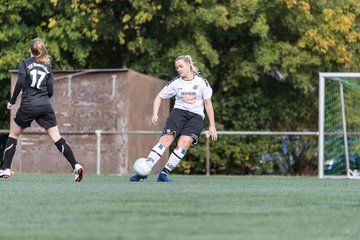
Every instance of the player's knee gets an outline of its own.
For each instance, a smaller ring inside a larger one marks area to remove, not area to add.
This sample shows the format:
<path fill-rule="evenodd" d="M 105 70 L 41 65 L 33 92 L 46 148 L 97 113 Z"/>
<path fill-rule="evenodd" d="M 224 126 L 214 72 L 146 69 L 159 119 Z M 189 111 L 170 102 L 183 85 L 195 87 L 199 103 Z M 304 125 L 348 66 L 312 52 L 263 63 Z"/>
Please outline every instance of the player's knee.
<path fill-rule="evenodd" d="M 186 150 L 190 147 L 193 142 L 193 139 L 180 139 L 178 142 L 177 146 L 181 148 Z"/>
<path fill-rule="evenodd" d="M 160 143 L 166 148 L 168 148 L 174 140 L 174 136 L 172 135 L 165 135 L 160 138 L 159 143 Z"/>

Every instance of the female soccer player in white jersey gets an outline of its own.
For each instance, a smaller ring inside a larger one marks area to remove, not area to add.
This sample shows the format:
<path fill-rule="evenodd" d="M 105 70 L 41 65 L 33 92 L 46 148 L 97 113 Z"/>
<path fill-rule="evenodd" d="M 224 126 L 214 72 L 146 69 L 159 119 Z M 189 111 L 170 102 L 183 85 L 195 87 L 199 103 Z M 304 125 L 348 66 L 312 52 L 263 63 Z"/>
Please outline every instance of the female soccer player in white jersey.
<path fill-rule="evenodd" d="M 50 63 L 51 59 L 46 49 L 43 41 L 38 38 L 34 38 L 31 43 L 30 51 L 31 57 L 20 61 L 17 82 L 11 99 L 7 106 L 10 111 L 15 103 L 20 91 L 22 91 L 22 98 L 20 106 L 12 123 L 10 129 L 10 133 L 5 146 L 3 157 L 4 161 L 0 171 L 0 178 L 9 178 L 11 173 L 10 170 L 12 161 L 16 148 L 17 140 L 24 129 L 30 126 L 34 119 L 39 125 L 45 129 L 56 146 L 69 162 L 75 174 L 75 182 L 80 182 L 83 178 L 84 171 L 82 166 L 76 161 L 71 148 L 65 140 L 60 135 L 57 125 L 56 117 L 50 99 L 53 94 L 53 75 Z"/>
<path fill-rule="evenodd" d="M 175 104 L 167 120 L 159 141 L 152 149 L 148 155 L 147 160 L 151 167 L 155 165 L 161 157 L 165 151 L 177 137 L 179 137 L 176 148 L 172 153 L 158 177 L 158 181 L 163 182 L 171 182 L 172 180 L 168 178 L 168 174 L 175 168 L 183 157 L 190 146 L 197 143 L 203 128 L 205 115 L 204 114 L 204 105 L 209 119 L 209 133 L 213 141 L 217 139 L 217 134 L 215 125 L 214 112 L 211 99 L 212 93 L 212 89 L 206 79 L 199 74 L 198 70 L 194 65 L 191 56 L 186 55 L 177 57 L 175 61 L 175 67 L 179 76 L 170 81 L 160 92 L 156 97 L 153 104 L 153 113 L 152 122 L 156 125 L 158 118 L 158 112 L 163 99 L 168 99 L 175 96 Z M 130 178 L 131 181 L 138 181 L 146 179 L 147 177 L 135 175 Z"/>

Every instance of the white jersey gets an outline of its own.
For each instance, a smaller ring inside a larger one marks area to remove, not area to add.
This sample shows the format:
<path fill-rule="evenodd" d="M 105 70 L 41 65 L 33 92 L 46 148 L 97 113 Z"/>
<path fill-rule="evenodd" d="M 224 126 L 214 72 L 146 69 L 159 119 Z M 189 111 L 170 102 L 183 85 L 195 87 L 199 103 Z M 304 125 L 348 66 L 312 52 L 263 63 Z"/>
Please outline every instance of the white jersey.
<path fill-rule="evenodd" d="M 210 99 L 212 95 L 212 89 L 206 79 L 197 73 L 192 80 L 184 80 L 179 76 L 172 80 L 163 88 L 159 94 L 160 97 L 164 99 L 168 99 L 175 96 L 175 103 L 174 108 L 176 108 L 192 112 L 201 116 L 205 119 L 204 110 L 204 99 Z"/>

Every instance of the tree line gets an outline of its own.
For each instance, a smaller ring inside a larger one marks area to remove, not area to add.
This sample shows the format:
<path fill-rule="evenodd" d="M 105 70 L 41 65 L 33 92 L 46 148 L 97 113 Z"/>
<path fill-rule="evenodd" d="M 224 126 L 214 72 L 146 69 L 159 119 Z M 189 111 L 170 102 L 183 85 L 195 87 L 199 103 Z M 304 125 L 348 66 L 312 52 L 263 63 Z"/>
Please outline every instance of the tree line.
<path fill-rule="evenodd" d="M 0 88 L 1 96 L 0 109 L 1 113 L 0 128 L 9 128 L 9 113 L 5 108 L 10 95 L 10 69 L 16 69 L 19 61 L 28 55 L 28 47 L 32 38 L 39 37 L 45 40 L 49 51 L 53 58 L 52 65 L 55 70 L 70 69 L 108 68 L 127 67 L 146 74 L 169 80 L 175 77 L 174 60 L 177 55 L 190 54 L 203 75 L 208 79 L 214 90 L 213 100 L 218 130 L 247 131 L 317 131 L 318 72 L 359 71 L 360 34 L 359 23 L 360 2 L 349 0 L 273 0 L 269 1 L 249 0 L 125 0 L 121 1 L 109 0 L 31 0 L 0 1 Z M 288 150 L 296 160 L 289 172 L 296 174 L 313 174 L 316 170 L 316 139 L 307 136 L 296 140 L 285 137 L 271 138 L 252 136 L 223 136 L 219 142 L 211 145 L 212 169 L 213 173 L 232 174 L 255 173 L 261 154 L 277 152 L 284 144 L 286 138 Z M 205 159 L 202 140 L 193 150 L 177 171 L 192 173 L 202 173 Z M 299 147 L 304 150 L 303 155 L 295 153 Z M 296 142 L 296 147 L 291 144 Z"/>

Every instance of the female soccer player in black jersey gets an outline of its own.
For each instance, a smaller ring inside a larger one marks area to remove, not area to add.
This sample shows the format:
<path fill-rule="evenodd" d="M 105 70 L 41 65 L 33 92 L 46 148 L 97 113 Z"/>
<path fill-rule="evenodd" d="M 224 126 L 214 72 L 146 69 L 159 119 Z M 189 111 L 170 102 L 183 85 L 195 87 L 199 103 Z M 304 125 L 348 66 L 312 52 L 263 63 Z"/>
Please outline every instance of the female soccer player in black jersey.
<path fill-rule="evenodd" d="M 214 112 L 211 99 L 212 93 L 212 89 L 206 79 L 198 73 L 198 69 L 194 65 L 191 56 L 190 55 L 178 56 L 175 60 L 175 68 L 179 76 L 170 81 L 160 92 L 156 97 L 153 104 L 153 113 L 152 122 L 156 124 L 158 117 L 158 113 L 162 99 L 168 99 L 175 96 L 175 105 L 166 121 L 164 129 L 159 141 L 151 150 L 147 158 L 148 164 L 152 167 L 156 164 L 166 150 L 177 137 L 178 139 L 177 146 L 170 156 L 162 171 L 158 177 L 158 182 L 171 182 L 172 180 L 168 178 L 168 174 L 175 168 L 184 156 L 190 146 L 197 143 L 203 128 L 203 122 L 205 117 L 204 110 L 205 109 L 209 119 L 209 134 L 213 141 L 217 139 L 217 133 L 215 125 Z M 129 181 L 138 181 L 146 179 L 148 176 L 133 175 Z"/>
<path fill-rule="evenodd" d="M 16 148 L 17 140 L 24 129 L 30 126 L 34 119 L 39 125 L 45 129 L 56 146 L 69 162 L 71 165 L 75 174 L 75 182 L 80 182 L 83 178 L 84 171 L 82 166 L 77 162 L 69 145 L 61 136 L 58 128 L 55 114 L 50 99 L 53 94 L 53 75 L 50 63 L 51 59 L 46 49 L 43 41 L 38 38 L 34 38 L 31 43 L 30 51 L 31 57 L 20 61 L 17 82 L 12 96 L 10 102 L 8 102 L 7 107 L 10 111 L 15 103 L 20 91 L 22 91 L 22 98 L 20 106 L 12 123 L 10 129 L 10 133 L 6 143 L 3 156 L 4 161 L 0 171 L 0 178 L 9 178 L 11 173 L 10 170 L 12 161 Z"/>

